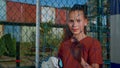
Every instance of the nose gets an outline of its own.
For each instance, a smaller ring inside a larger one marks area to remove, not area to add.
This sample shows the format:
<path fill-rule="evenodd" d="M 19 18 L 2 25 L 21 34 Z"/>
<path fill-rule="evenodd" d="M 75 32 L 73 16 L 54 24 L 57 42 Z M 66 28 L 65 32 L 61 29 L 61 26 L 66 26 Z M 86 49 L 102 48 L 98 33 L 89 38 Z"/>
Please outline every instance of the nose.
<path fill-rule="evenodd" d="M 74 20 L 72 27 L 76 27 L 78 25 L 76 20 L 75 22 Z"/>

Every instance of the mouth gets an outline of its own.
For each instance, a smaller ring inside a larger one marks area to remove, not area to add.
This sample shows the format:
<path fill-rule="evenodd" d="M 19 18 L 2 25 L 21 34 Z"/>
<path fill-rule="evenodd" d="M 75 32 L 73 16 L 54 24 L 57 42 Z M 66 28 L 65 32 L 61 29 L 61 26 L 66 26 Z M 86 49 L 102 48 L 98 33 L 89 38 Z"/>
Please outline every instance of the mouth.
<path fill-rule="evenodd" d="M 77 29 L 71 29 L 75 32 L 79 30 Z"/>

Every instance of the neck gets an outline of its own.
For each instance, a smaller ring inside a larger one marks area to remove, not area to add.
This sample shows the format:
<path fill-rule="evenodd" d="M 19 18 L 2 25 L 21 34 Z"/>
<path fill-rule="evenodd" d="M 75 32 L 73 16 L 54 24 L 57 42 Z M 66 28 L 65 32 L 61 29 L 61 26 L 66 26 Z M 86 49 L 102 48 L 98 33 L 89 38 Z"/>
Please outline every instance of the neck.
<path fill-rule="evenodd" d="M 87 36 L 83 33 L 79 33 L 81 34 L 76 34 L 72 36 L 74 37 L 78 40 L 80 41 L 81 40 Z"/>

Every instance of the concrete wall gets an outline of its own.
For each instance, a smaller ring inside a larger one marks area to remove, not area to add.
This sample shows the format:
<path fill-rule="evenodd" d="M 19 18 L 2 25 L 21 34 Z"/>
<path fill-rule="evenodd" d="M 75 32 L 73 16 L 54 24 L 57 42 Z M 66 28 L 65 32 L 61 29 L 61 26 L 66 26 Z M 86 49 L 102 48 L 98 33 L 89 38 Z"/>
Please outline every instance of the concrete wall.
<path fill-rule="evenodd" d="M 111 61 L 112 65 L 111 63 L 111 68 L 120 68 L 120 0 L 111 0 L 111 6 L 110 4 L 111 10 L 111 15 L 110 20 L 111 28 L 110 26 L 111 30 L 111 42 L 110 47 L 111 45 L 110 49 L 111 47 Z"/>

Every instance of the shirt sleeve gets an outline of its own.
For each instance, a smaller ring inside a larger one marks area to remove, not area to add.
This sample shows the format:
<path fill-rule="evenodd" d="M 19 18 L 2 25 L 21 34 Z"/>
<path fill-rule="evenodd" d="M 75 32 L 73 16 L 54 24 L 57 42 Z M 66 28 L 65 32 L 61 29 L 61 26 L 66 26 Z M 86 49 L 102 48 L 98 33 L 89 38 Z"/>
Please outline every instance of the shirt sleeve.
<path fill-rule="evenodd" d="M 89 52 L 89 60 L 90 64 L 97 63 L 98 64 L 102 64 L 103 62 L 102 55 L 102 51 L 101 46 L 99 41 L 94 39 L 93 44 L 92 44 L 90 49 Z"/>
<path fill-rule="evenodd" d="M 63 50 L 62 51 L 63 47 L 63 43 L 62 42 L 58 50 L 58 57 L 61 58 L 62 58 Z"/>

